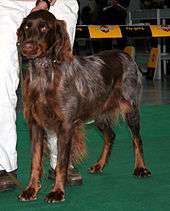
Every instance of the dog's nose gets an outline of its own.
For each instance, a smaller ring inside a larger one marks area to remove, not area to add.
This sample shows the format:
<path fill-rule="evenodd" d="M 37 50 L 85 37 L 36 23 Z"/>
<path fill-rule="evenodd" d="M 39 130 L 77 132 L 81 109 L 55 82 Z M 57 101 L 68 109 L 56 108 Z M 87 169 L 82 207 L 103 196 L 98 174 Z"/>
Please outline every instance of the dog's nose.
<path fill-rule="evenodd" d="M 23 44 L 23 49 L 28 52 L 33 51 L 34 47 L 34 46 L 32 42 L 27 42 Z"/>
<path fill-rule="evenodd" d="M 37 47 L 38 46 L 34 44 L 34 43 L 30 41 L 28 42 L 24 42 L 21 47 L 22 50 L 21 50 L 24 56 L 30 56 L 31 55 L 32 56 L 36 54 L 38 49 Z"/>

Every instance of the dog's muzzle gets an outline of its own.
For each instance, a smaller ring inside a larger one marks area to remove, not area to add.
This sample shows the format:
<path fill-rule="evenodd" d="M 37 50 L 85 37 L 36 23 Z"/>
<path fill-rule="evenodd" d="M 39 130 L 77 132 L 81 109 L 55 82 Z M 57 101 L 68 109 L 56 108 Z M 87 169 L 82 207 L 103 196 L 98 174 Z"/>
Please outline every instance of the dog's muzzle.
<path fill-rule="evenodd" d="M 39 50 L 38 46 L 33 42 L 31 41 L 26 41 L 28 42 L 24 42 L 20 45 L 21 51 L 23 55 L 24 56 L 29 58 L 34 56 L 38 54 Z"/>

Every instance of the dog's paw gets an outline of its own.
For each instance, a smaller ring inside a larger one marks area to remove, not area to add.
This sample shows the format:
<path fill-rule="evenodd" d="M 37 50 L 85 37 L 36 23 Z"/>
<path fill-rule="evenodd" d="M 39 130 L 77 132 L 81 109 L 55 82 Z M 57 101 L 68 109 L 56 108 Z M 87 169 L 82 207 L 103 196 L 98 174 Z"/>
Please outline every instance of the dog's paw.
<path fill-rule="evenodd" d="M 142 168 L 136 168 L 134 171 L 134 175 L 138 177 L 147 177 L 151 176 L 151 174 L 150 170 L 149 170 L 146 168 L 140 167 Z"/>
<path fill-rule="evenodd" d="M 102 173 L 103 171 L 103 166 L 102 166 L 98 163 L 94 165 L 89 168 L 88 171 L 93 174 L 96 173 Z"/>
<path fill-rule="evenodd" d="M 37 192 L 34 188 L 30 187 L 28 188 L 21 193 L 18 197 L 19 200 L 22 201 L 32 201 L 37 199 Z"/>
<path fill-rule="evenodd" d="M 63 191 L 62 190 L 58 190 L 54 192 L 51 192 L 46 196 L 44 200 L 48 203 L 50 203 L 63 202 L 65 199 L 65 195 Z"/>

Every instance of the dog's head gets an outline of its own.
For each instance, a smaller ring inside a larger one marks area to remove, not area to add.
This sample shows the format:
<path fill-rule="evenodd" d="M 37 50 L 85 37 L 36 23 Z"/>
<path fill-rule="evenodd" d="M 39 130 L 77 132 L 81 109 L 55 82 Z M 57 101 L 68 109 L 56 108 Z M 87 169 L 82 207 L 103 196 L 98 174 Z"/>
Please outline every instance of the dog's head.
<path fill-rule="evenodd" d="M 53 14 L 45 10 L 41 10 L 32 13 L 27 16 L 23 21 L 17 32 L 18 36 L 18 42 L 20 51 L 23 56 L 29 59 L 38 58 L 53 54 L 53 58 L 55 58 L 58 63 L 63 62 L 61 61 L 70 55 L 71 55 L 71 47 L 68 34 L 66 29 L 66 25 L 64 21 L 62 20 L 57 20 Z"/>

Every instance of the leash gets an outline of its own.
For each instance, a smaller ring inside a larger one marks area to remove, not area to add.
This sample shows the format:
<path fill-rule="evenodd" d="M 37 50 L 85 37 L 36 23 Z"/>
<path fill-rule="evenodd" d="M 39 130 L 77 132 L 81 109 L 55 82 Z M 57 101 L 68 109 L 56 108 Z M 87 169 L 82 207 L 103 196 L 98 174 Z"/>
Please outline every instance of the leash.
<path fill-rule="evenodd" d="M 20 43 L 18 41 L 17 44 L 17 48 L 18 56 L 19 70 L 19 83 L 21 87 L 21 94 L 20 92 L 21 96 L 21 101 L 23 105 L 23 93 L 22 95 L 23 87 L 23 82 L 24 78 L 23 67 L 23 61 L 21 53 L 19 47 L 20 47 Z"/>

